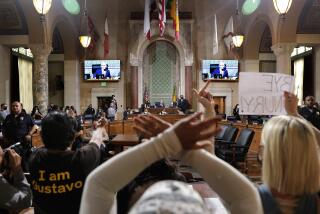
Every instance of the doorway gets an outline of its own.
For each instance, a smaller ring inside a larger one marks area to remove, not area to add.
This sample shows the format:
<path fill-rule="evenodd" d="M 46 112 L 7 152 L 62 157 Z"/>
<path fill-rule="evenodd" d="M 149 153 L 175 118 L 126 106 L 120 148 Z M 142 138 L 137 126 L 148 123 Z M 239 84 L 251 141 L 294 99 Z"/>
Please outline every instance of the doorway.
<path fill-rule="evenodd" d="M 102 97 L 97 97 L 98 101 L 98 110 L 99 108 L 106 112 L 112 101 L 112 96 L 104 96 Z"/>

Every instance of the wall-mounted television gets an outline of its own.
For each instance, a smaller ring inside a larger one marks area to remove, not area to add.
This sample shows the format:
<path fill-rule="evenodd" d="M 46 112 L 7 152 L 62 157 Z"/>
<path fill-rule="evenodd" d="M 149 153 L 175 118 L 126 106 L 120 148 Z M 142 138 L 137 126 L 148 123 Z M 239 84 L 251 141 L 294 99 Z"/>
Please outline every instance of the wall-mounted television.
<path fill-rule="evenodd" d="M 202 69 L 201 67 L 202 75 L 202 79 L 204 80 L 231 81 L 237 81 L 239 76 L 239 61 L 237 60 L 202 60 Z"/>
<path fill-rule="evenodd" d="M 120 60 L 85 60 L 84 63 L 84 80 L 89 81 L 116 81 L 120 80 L 121 73 L 120 68 Z"/>

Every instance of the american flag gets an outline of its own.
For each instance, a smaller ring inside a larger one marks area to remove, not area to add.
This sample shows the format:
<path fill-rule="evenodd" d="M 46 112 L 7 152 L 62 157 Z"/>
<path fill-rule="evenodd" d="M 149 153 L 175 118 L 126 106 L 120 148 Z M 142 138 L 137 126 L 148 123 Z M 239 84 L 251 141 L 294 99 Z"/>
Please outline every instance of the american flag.
<path fill-rule="evenodd" d="M 162 37 L 164 33 L 166 18 L 166 7 L 165 9 L 166 4 L 166 0 L 157 0 L 158 14 L 159 14 L 158 17 L 159 21 L 160 35 Z"/>

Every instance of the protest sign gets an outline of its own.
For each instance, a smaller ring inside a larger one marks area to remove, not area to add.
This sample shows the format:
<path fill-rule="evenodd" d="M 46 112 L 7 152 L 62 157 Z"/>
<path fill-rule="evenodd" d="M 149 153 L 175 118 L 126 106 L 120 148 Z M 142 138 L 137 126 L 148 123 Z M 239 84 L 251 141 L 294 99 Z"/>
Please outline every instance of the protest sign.
<path fill-rule="evenodd" d="M 283 92 L 286 91 L 293 92 L 294 88 L 294 78 L 293 76 L 277 73 L 265 73 L 245 72 L 241 72 L 239 80 L 239 113 L 243 115 L 277 115 L 286 114 L 284 107 L 283 98 Z"/>

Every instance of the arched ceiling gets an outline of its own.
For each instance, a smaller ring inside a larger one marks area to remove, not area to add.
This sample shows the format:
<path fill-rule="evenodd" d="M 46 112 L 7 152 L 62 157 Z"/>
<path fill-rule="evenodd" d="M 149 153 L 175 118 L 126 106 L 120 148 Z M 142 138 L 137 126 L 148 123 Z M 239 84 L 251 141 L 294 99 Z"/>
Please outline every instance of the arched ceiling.
<path fill-rule="evenodd" d="M 270 53 L 270 52 L 272 53 L 271 47 L 272 45 L 272 37 L 270 29 L 268 25 L 267 24 L 262 35 L 261 41 L 260 43 L 259 52 L 262 53 Z"/>
<path fill-rule="evenodd" d="M 0 35 L 19 35 L 28 34 L 28 31 L 26 21 L 20 5 L 18 1 L 19 0 L 1 0 L 0 3 Z"/>
<path fill-rule="evenodd" d="M 60 54 L 64 53 L 64 49 L 63 42 L 59 29 L 56 27 L 53 32 L 52 45 L 53 50 L 52 53 L 55 54 Z"/>
<path fill-rule="evenodd" d="M 320 0 L 307 0 L 307 1 L 299 18 L 297 33 L 302 34 L 319 34 L 320 32 Z"/>

